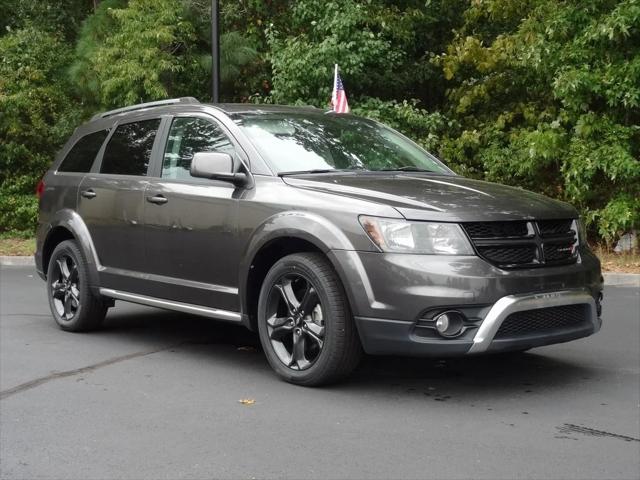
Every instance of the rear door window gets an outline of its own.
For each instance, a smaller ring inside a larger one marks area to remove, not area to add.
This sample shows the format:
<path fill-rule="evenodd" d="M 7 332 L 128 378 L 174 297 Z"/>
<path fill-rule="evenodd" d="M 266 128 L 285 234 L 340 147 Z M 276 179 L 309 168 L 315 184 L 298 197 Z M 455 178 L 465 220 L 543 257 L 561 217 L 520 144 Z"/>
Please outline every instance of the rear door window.
<path fill-rule="evenodd" d="M 78 140 L 66 156 L 58 169 L 59 172 L 78 172 L 85 173 L 89 172 L 98 152 L 107 136 L 108 130 L 102 130 L 87 135 Z"/>
<path fill-rule="evenodd" d="M 163 160 L 162 178 L 177 179 L 186 179 L 191 178 L 190 167 L 194 154 L 198 152 L 220 152 L 235 156 L 235 148 L 228 137 L 219 126 L 203 118 L 191 117 L 178 117 L 173 120 L 168 137 Z"/>
<path fill-rule="evenodd" d="M 160 119 L 152 119 L 119 125 L 109 141 L 104 152 L 100 173 L 111 174 L 146 176 L 154 140 L 161 121 Z"/>

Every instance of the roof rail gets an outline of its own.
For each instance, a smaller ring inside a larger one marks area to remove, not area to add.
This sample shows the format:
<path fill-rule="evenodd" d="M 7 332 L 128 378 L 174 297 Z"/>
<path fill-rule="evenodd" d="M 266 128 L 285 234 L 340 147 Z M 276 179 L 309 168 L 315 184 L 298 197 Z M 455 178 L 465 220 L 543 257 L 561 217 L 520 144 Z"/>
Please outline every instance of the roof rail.
<path fill-rule="evenodd" d="M 95 120 L 100 118 L 104 118 L 126 112 L 134 111 L 148 108 L 169 105 L 182 103 L 185 104 L 197 104 L 201 103 L 194 97 L 179 97 L 181 98 L 170 99 L 150 102 L 133 105 L 112 110 L 94 115 L 91 120 Z"/>

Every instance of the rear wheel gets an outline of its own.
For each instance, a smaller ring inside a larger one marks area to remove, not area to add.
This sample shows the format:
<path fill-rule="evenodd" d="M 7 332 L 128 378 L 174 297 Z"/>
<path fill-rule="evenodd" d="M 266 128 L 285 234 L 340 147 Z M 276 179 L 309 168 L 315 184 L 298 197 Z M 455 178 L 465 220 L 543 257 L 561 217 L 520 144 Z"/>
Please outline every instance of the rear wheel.
<path fill-rule="evenodd" d="M 353 371 L 361 358 L 362 350 L 343 287 L 332 266 L 323 255 L 315 253 L 302 253 L 290 255 L 281 259 L 269 270 L 261 289 L 258 308 L 258 323 L 260 339 L 269 363 L 279 376 L 292 383 L 309 386 L 315 386 L 332 382 L 344 377 Z"/>
<path fill-rule="evenodd" d="M 76 332 L 93 330 L 101 325 L 106 315 L 107 307 L 100 297 L 91 292 L 88 281 L 88 269 L 85 259 L 75 241 L 68 240 L 60 243 L 54 250 L 49 261 L 47 276 L 47 289 L 50 308 L 56 322 L 63 330 Z"/>

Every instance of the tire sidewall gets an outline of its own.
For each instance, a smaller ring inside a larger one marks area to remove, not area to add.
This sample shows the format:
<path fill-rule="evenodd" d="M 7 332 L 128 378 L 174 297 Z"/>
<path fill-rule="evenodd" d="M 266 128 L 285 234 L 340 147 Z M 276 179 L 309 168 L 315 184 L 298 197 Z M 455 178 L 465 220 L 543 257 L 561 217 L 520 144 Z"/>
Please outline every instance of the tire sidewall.
<path fill-rule="evenodd" d="M 276 373 L 289 382 L 302 384 L 313 383 L 315 378 L 322 374 L 326 370 L 335 348 L 336 334 L 336 315 L 342 316 L 349 315 L 348 311 L 340 311 L 328 296 L 324 283 L 313 270 L 310 266 L 301 261 L 302 257 L 293 255 L 279 260 L 268 272 L 261 287 L 258 305 L 258 325 L 259 335 L 267 360 Z M 270 292 L 276 280 L 289 273 L 296 273 L 305 277 L 317 291 L 323 310 L 325 332 L 324 339 L 324 344 L 319 356 L 312 366 L 305 370 L 299 371 L 290 369 L 281 362 L 274 350 L 268 334 L 266 320 L 266 307 Z M 344 308 L 349 308 L 345 303 Z"/>
<path fill-rule="evenodd" d="M 59 327 L 65 330 L 73 331 L 78 329 L 78 325 L 80 324 L 85 313 L 85 307 L 90 300 L 90 295 L 88 283 L 88 277 L 83 258 L 78 248 L 73 241 L 68 240 L 61 243 L 55 248 L 52 254 L 48 265 L 47 276 L 47 292 L 50 309 L 55 320 Z M 78 287 L 80 304 L 72 320 L 68 321 L 64 320 L 58 313 L 53 301 L 52 290 L 52 278 L 54 273 L 56 260 L 64 255 L 72 257 L 77 266 L 78 276 Z"/>

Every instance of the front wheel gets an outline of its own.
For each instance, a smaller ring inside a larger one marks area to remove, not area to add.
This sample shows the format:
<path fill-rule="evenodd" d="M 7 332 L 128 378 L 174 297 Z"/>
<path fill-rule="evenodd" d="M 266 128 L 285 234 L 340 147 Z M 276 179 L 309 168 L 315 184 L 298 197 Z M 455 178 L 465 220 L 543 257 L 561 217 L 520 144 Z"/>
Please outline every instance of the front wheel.
<path fill-rule="evenodd" d="M 267 273 L 261 289 L 258 307 L 258 326 L 261 343 L 270 364 L 277 374 L 288 382 L 309 386 L 317 386 L 335 381 L 346 376 L 354 370 L 363 354 L 343 286 L 332 266 L 323 255 L 315 253 L 302 253 L 287 256 L 279 260 Z"/>

